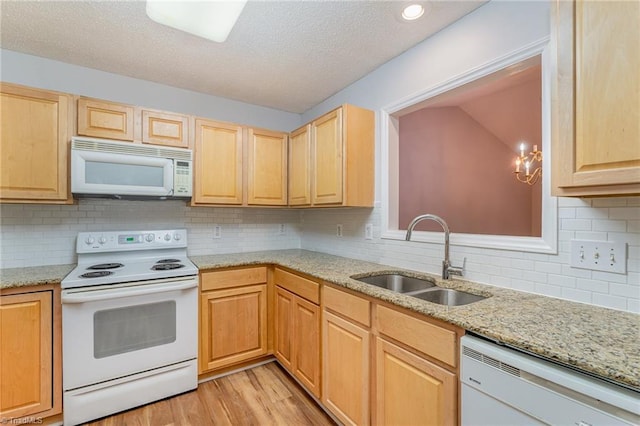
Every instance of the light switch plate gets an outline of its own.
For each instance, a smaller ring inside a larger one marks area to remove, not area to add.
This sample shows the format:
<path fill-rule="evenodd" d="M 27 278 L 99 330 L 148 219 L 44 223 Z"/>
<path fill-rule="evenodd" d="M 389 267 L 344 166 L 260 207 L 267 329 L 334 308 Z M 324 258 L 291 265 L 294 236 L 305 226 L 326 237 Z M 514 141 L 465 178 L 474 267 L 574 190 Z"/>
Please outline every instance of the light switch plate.
<path fill-rule="evenodd" d="M 601 271 L 623 274 L 626 274 L 627 252 L 627 246 L 626 242 L 593 241 L 587 240 L 571 240 L 571 258 L 570 263 L 571 267 Z"/>
<path fill-rule="evenodd" d="M 373 224 L 369 223 L 365 225 L 365 239 L 368 240 L 372 240 L 373 238 Z"/>

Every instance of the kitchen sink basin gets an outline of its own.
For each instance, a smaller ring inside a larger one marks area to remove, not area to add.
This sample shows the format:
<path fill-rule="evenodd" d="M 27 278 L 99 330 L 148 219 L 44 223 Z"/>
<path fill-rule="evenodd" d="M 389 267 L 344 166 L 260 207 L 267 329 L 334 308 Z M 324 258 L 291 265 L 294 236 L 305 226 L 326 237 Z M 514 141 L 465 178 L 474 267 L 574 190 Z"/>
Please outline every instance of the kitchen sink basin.
<path fill-rule="evenodd" d="M 412 294 L 412 296 L 423 300 L 438 304 L 450 306 L 457 306 L 464 305 L 486 299 L 486 297 L 460 291 L 451 289 L 435 288 L 436 289 L 427 290 Z"/>
<path fill-rule="evenodd" d="M 402 293 L 409 293 L 423 290 L 435 287 L 435 282 L 428 279 L 421 279 L 412 277 L 408 277 L 400 274 L 390 273 L 392 274 L 384 274 L 359 278 L 353 277 L 352 278 L 365 283 L 397 292 Z"/>

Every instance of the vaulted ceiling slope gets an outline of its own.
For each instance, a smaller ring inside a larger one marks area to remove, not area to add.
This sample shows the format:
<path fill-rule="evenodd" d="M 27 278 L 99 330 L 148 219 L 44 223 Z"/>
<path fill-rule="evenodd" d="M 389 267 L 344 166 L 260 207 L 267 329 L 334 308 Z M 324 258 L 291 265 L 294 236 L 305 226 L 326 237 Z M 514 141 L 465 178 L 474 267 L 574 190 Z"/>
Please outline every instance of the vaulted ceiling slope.
<path fill-rule="evenodd" d="M 485 1 L 439 1 L 430 3 L 431 12 L 417 21 L 406 22 L 399 19 L 403 1 L 249 1 L 225 43 L 215 43 L 155 23 L 145 15 L 145 1 L 1 1 L 0 44 L 2 48 L 141 79 L 295 113 L 304 112 L 483 4 Z"/>

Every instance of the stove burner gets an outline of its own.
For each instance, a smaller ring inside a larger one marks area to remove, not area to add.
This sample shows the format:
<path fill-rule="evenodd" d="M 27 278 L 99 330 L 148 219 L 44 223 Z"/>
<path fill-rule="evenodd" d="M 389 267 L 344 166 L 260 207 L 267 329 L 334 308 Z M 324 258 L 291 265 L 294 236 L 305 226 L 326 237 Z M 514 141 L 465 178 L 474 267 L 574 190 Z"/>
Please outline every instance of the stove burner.
<path fill-rule="evenodd" d="M 158 264 L 154 265 L 151 269 L 154 270 L 171 270 L 181 268 L 185 266 L 184 264 L 176 263 L 161 263 L 163 264 Z"/>
<path fill-rule="evenodd" d="M 165 259 L 159 260 L 155 263 L 160 264 L 174 263 L 178 263 L 182 262 L 178 259 L 168 258 L 170 259 Z"/>
<path fill-rule="evenodd" d="M 94 278 L 107 276 L 113 274 L 113 272 L 111 271 L 106 271 L 102 270 L 100 271 L 88 272 L 81 275 L 80 274 L 80 278 Z"/>
<path fill-rule="evenodd" d="M 98 264 L 90 266 L 86 269 L 93 270 L 97 270 L 114 269 L 119 268 L 125 266 L 121 263 L 105 263 L 101 264 Z"/>

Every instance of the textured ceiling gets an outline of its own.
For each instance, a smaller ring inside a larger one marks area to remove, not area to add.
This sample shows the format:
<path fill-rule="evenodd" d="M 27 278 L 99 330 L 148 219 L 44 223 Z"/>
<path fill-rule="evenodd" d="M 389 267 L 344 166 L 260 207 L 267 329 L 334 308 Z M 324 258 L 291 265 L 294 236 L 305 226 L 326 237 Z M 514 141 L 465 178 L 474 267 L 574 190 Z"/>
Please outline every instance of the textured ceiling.
<path fill-rule="evenodd" d="M 0 6 L 1 21 L 0 42 L 2 48 L 57 60 L 78 65 L 291 112 L 302 113 L 481 5 L 484 1 L 439 1 L 430 3 L 430 13 L 413 22 L 404 22 L 398 17 L 405 1 L 249 1 L 225 43 L 215 43 L 155 23 L 146 16 L 144 1 L 1 1 Z"/>

